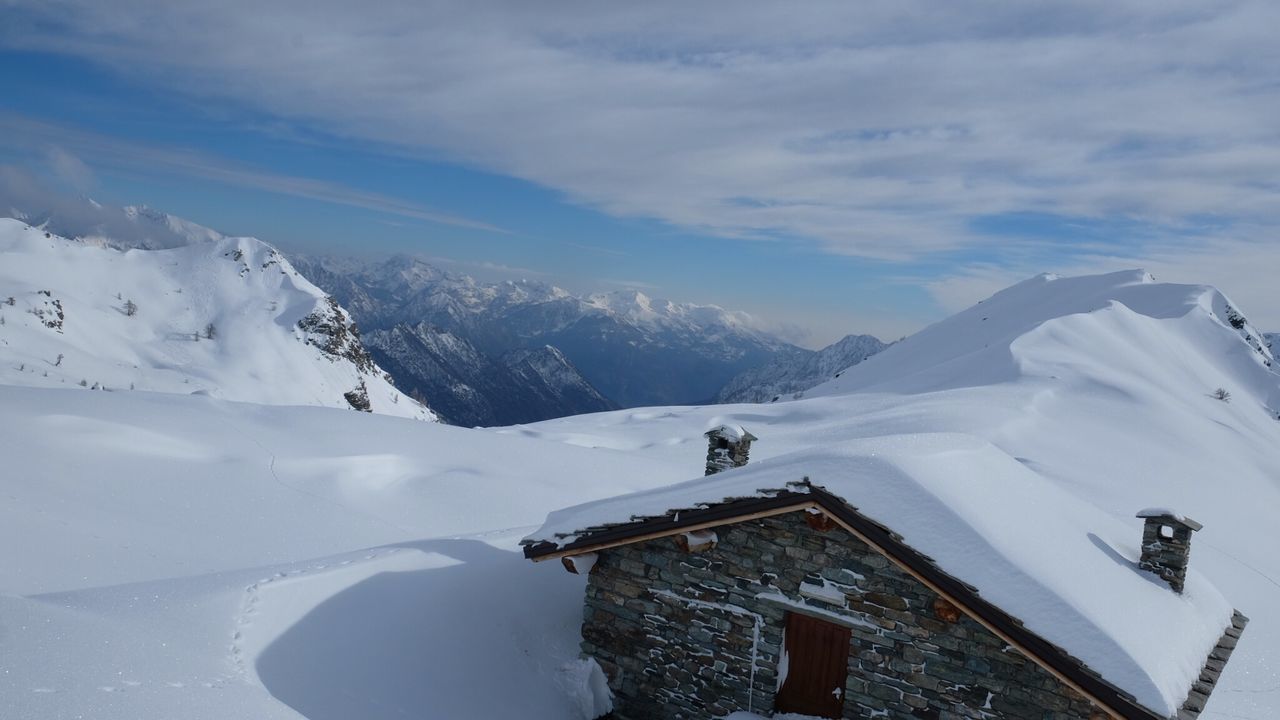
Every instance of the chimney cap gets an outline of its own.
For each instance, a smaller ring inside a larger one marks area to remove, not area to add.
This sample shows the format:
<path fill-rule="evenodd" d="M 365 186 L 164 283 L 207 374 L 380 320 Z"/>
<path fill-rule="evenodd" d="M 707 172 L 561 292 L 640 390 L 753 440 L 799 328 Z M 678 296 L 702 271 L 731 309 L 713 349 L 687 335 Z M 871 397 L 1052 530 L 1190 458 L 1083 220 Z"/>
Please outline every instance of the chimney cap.
<path fill-rule="evenodd" d="M 734 424 L 722 424 L 707 431 L 704 435 L 708 437 L 722 437 L 733 442 L 748 441 L 753 441 L 758 439 L 744 428 L 742 426 Z"/>
<path fill-rule="evenodd" d="M 1171 524 L 1179 524 L 1193 531 L 1197 531 L 1203 528 L 1201 524 L 1173 510 L 1166 508 L 1153 507 L 1140 510 L 1135 517 L 1151 520 L 1159 520 Z"/>

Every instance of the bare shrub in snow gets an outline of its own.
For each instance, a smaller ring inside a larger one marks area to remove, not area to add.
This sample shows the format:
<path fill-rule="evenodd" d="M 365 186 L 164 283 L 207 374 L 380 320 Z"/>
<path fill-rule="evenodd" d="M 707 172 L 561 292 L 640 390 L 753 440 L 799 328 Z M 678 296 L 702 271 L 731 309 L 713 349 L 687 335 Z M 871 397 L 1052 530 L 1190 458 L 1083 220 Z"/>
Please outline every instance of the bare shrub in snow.
<path fill-rule="evenodd" d="M 127 316 L 133 316 L 137 314 L 138 308 L 136 304 L 130 299 L 125 301 L 124 307 L 124 311 Z"/>
<path fill-rule="evenodd" d="M 1224 388 L 1220 387 L 1215 389 L 1211 395 L 1215 399 L 1225 402 L 1230 402 L 1231 393 Z"/>

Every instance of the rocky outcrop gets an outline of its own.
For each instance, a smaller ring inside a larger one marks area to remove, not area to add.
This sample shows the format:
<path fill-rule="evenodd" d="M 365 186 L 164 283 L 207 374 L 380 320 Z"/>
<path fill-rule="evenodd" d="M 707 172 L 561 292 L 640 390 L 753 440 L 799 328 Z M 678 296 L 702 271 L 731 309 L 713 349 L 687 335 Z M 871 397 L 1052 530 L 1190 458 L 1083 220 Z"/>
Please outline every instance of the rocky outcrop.
<path fill-rule="evenodd" d="M 305 342 L 316 347 L 330 360 L 345 359 L 349 361 L 362 373 L 372 373 L 377 369 L 372 358 L 362 345 L 358 328 L 332 296 L 326 296 L 321 307 L 299 320 L 298 327 L 305 335 Z"/>

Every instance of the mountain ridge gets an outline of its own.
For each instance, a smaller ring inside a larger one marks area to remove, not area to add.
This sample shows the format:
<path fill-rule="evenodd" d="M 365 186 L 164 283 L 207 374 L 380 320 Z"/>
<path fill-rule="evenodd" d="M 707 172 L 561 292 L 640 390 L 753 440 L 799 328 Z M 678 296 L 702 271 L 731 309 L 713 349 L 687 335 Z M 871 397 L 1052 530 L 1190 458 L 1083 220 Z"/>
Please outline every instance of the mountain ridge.
<path fill-rule="evenodd" d="M 890 346 L 874 336 L 851 334 L 822 349 L 790 358 L 781 358 L 760 367 L 747 370 L 731 379 L 716 396 L 717 403 L 768 402 L 784 399 L 809 389 L 837 375 L 842 371 L 859 363 Z"/>
<path fill-rule="evenodd" d="M 276 249 L 254 238 L 217 237 L 172 248 L 120 250 L 103 243 L 69 240 L 14 219 L 0 219 L 0 313 L 0 348 L 7 362 L 0 366 L 0 381 L 20 385 L 148 390 L 181 394 L 200 393 L 228 400 L 351 408 L 433 421 L 434 413 L 396 391 L 362 346 L 358 330 L 347 311 L 298 273 Z"/>

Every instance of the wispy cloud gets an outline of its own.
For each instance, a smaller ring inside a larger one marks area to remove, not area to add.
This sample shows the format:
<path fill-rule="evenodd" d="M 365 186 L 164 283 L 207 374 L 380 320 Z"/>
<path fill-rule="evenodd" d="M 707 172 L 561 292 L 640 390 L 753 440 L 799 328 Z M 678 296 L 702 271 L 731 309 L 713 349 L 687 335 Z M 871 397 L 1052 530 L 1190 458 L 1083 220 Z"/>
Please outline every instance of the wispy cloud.
<path fill-rule="evenodd" d="M 626 289 L 649 290 L 660 290 L 664 286 L 654 283 L 634 280 L 607 278 L 601 278 L 596 281 L 603 285 Z"/>
<path fill-rule="evenodd" d="M 191 240 L 163 223 L 139 222 L 121 209 L 93 204 L 79 196 L 68 194 L 65 188 L 52 187 L 36 174 L 12 165 L 0 164 L 0 216 L 14 215 L 29 222 L 44 224 L 49 231 L 68 237 L 100 237 L 118 247 L 164 248 L 188 244 Z M 55 154 L 49 158 L 52 166 L 67 161 L 66 156 Z"/>
<path fill-rule="evenodd" d="M 10 113 L 0 113 L 0 147 L 23 152 L 38 147 L 49 148 L 46 158 L 56 175 L 82 192 L 93 176 L 81 157 L 96 165 L 151 174 L 169 173 L 348 207 L 352 207 L 425 222 L 505 234 L 509 231 L 481 221 L 445 213 L 405 200 L 317 179 L 273 173 L 230 163 L 218 158 L 188 149 L 137 143 L 79 129 L 52 124 Z"/>
<path fill-rule="evenodd" d="M 607 255 L 617 257 L 627 257 L 632 254 L 621 250 L 565 241 L 565 245 L 589 252 L 597 254 Z"/>
<path fill-rule="evenodd" d="M 0 44 L 82 56 L 214 101 L 231 98 L 272 115 L 339 135 L 388 143 L 540 183 L 612 214 L 656 218 L 700 232 L 752 239 L 804 239 L 835 253 L 900 260 L 991 243 L 969 223 L 975 216 L 1028 211 L 1089 218 L 1123 216 L 1160 226 L 1204 214 L 1280 226 L 1280 189 L 1274 179 L 1280 148 L 1273 120 L 1280 112 L 1274 68 L 1280 65 L 1280 4 L 1263 0 L 1085 1 L 1057 4 L 881 0 L 790 5 L 664 2 L 600 5 L 503 1 L 393 3 L 376 11 L 336 0 L 273 3 L 124 0 L 15 0 L 7 6 Z M 169 158 L 170 163 L 218 178 L 388 212 L 489 229 L 486 225 L 356 191 Z"/>
<path fill-rule="evenodd" d="M 46 154 L 51 171 L 60 180 L 71 188 L 82 193 L 88 191 L 94 184 L 94 176 L 92 170 L 80 159 L 60 146 L 49 146 Z"/>

